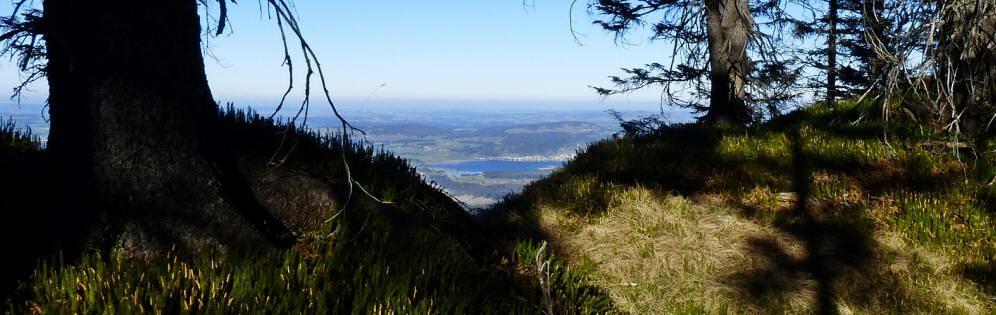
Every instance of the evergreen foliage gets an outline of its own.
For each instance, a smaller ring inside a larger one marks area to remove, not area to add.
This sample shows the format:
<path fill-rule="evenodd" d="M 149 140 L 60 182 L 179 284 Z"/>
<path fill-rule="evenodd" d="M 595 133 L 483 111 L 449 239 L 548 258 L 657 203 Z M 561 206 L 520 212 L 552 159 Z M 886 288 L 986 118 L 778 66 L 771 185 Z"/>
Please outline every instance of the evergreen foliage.
<path fill-rule="evenodd" d="M 882 75 L 885 69 L 882 60 L 878 59 L 874 49 L 865 38 L 867 32 L 886 42 L 891 42 L 895 36 L 890 33 L 894 31 L 894 22 L 885 13 L 890 2 L 878 2 L 866 0 L 840 0 L 842 14 L 839 23 L 839 33 L 841 37 L 838 45 L 841 49 L 841 54 L 847 58 L 836 66 L 836 70 L 843 84 L 842 88 L 845 95 L 860 95 L 873 86 L 874 82 Z"/>
<path fill-rule="evenodd" d="M 798 55 L 812 68 L 818 70 L 821 75 L 809 78 L 806 86 L 820 94 L 827 94 L 830 88 L 827 77 L 829 71 L 838 79 L 833 90 L 834 94 L 844 98 L 854 95 L 861 95 L 872 87 L 876 80 L 883 74 L 884 66 L 865 36 L 875 36 L 886 42 L 891 42 L 894 24 L 886 14 L 887 6 L 895 4 L 888 2 L 880 2 L 861 0 L 825 0 L 809 6 L 802 17 L 794 18 L 794 35 L 806 39 L 814 39 L 818 41 L 816 48 L 799 50 Z M 835 5 L 837 13 L 830 13 L 831 2 Z M 831 53 L 835 54 L 833 64 L 828 64 Z M 834 48 L 830 47 L 831 35 L 835 38 L 833 42 Z M 831 34 L 831 23 L 834 27 Z"/>
<path fill-rule="evenodd" d="M 647 28 L 650 41 L 667 41 L 672 47 L 667 60 L 649 63 L 642 67 L 622 68 L 624 76 L 610 76 L 612 88 L 594 87 L 597 93 L 604 96 L 629 92 L 650 87 L 661 87 L 662 103 L 712 115 L 726 115 L 725 110 L 736 111 L 728 114 L 741 120 L 737 123 L 756 121 L 779 114 L 799 95 L 794 83 L 801 75 L 800 68 L 784 47 L 779 32 L 786 26 L 787 15 L 779 1 L 709 1 L 695 0 L 673 1 L 635 1 L 601 0 L 589 2 L 589 12 L 595 19 L 593 23 L 614 34 L 618 43 L 626 43 L 629 35 L 634 31 Z M 745 50 L 727 51 L 716 47 L 742 46 Z M 716 87 L 729 84 L 729 89 Z M 719 69 L 723 65 L 731 69 Z"/>

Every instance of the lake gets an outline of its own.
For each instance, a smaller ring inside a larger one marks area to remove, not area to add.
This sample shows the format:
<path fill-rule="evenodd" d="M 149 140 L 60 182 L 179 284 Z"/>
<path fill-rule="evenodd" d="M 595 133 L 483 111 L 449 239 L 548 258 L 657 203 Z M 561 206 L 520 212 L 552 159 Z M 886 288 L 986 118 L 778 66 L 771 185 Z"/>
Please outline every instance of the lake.
<path fill-rule="evenodd" d="M 518 161 L 496 160 L 477 160 L 454 163 L 439 163 L 429 164 L 430 166 L 449 170 L 446 174 L 450 176 L 473 175 L 480 174 L 484 172 L 501 172 L 530 171 L 546 169 L 552 169 L 563 165 L 563 161 Z"/>

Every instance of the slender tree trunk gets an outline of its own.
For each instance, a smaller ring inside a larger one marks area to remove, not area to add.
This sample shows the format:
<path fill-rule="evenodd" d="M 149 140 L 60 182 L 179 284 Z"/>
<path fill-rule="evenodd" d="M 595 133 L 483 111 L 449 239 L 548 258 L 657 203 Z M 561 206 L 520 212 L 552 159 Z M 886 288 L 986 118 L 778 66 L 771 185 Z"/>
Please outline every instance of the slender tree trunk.
<path fill-rule="evenodd" d="M 836 24 L 838 19 L 838 0 L 828 0 L 828 7 L 827 23 L 828 27 L 827 44 L 827 67 L 826 104 L 833 104 L 836 100 L 836 96 L 837 88 L 836 84 L 837 72 L 837 28 Z"/>
<path fill-rule="evenodd" d="M 746 54 L 746 47 L 749 34 L 753 31 L 754 23 L 747 0 L 706 0 L 708 43 L 711 77 L 711 92 L 709 109 L 703 120 L 713 123 L 746 123 L 752 120 L 751 114 L 745 102 L 745 88 L 747 71 L 750 71 L 750 62 Z"/>
<path fill-rule="evenodd" d="M 86 237 L 88 245 L 115 246 L 125 250 L 155 251 L 177 246 L 188 249 L 263 244 L 284 244 L 286 229 L 256 202 L 244 177 L 236 170 L 231 151 L 226 147 L 217 123 L 218 113 L 206 80 L 200 46 L 200 30 L 196 0 L 147 1 L 109 0 L 97 1 L 45 0 L 43 12 L 48 28 L 45 34 L 48 56 L 49 102 L 51 121 L 49 148 L 55 158 L 59 184 L 56 193 L 64 201 L 55 208 L 63 211 L 55 216 L 66 237 Z"/>

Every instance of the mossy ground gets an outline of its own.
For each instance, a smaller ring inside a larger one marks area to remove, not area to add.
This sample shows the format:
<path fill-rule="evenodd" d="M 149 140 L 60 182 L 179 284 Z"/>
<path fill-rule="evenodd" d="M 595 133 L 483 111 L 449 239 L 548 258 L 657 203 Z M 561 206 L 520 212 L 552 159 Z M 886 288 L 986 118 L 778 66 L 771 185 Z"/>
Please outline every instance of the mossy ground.
<path fill-rule="evenodd" d="M 559 256 L 592 275 L 596 285 L 609 293 L 620 310 L 638 313 L 795 313 L 799 312 L 916 313 L 993 313 L 996 299 L 996 228 L 996 186 L 992 185 L 996 147 L 988 139 L 971 139 L 952 146 L 949 135 L 907 120 L 878 118 L 872 105 L 844 101 L 833 105 L 817 104 L 753 127 L 669 126 L 649 134 L 602 141 L 588 147 L 562 169 L 527 186 L 521 195 L 511 196 L 483 215 L 481 221 L 493 223 L 493 235 L 517 235 L 552 241 Z"/>

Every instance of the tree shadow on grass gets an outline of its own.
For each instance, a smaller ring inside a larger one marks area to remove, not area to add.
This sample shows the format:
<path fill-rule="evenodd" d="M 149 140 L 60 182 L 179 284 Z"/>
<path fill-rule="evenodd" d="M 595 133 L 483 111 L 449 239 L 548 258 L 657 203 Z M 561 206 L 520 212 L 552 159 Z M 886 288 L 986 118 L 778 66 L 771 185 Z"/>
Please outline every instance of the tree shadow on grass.
<path fill-rule="evenodd" d="M 871 268 L 874 242 L 870 228 L 838 220 L 821 218 L 811 203 L 811 193 L 812 173 L 810 163 L 803 148 L 799 133 L 791 133 L 793 188 L 797 197 L 794 208 L 780 228 L 800 241 L 803 246 L 803 254 L 793 253 L 773 238 L 754 238 L 747 241 L 756 254 L 770 263 L 766 268 L 741 272 L 733 275 L 730 280 L 741 285 L 741 292 L 747 293 L 752 300 L 762 302 L 771 298 L 778 298 L 803 290 L 803 279 L 812 279 L 815 283 L 815 310 L 822 314 L 837 314 L 835 303 L 838 294 L 835 290 L 835 283 L 848 274 L 845 269 L 856 271 Z"/>
<path fill-rule="evenodd" d="M 803 149 L 801 135 L 797 132 L 790 134 L 792 157 L 792 184 L 796 199 L 792 208 L 775 223 L 776 228 L 790 236 L 789 240 L 780 240 L 770 236 L 753 237 L 747 240 L 747 246 L 763 262 L 761 267 L 738 272 L 725 276 L 724 282 L 733 284 L 740 294 L 764 310 L 774 305 L 792 304 L 791 298 L 799 298 L 809 302 L 812 310 L 820 314 L 837 314 L 842 306 L 907 312 L 947 303 L 905 284 L 890 268 L 888 258 L 903 254 L 895 252 L 875 239 L 875 225 L 862 208 L 820 203 L 813 198 L 813 159 Z M 790 248 L 793 243 L 800 248 Z"/>
<path fill-rule="evenodd" d="M 852 151 L 840 152 L 808 151 L 804 123 L 773 130 L 681 126 L 650 136 L 605 141 L 591 146 L 563 169 L 527 186 L 523 193 L 508 197 L 493 209 L 476 217 L 496 237 L 555 239 L 558 232 L 550 229 L 540 216 L 543 206 L 561 210 L 583 222 L 597 218 L 607 209 L 613 193 L 632 186 L 688 196 L 716 194 L 741 211 L 741 217 L 771 223 L 784 237 L 761 236 L 746 240 L 753 260 L 763 262 L 761 267 L 724 276 L 721 282 L 732 285 L 744 300 L 756 302 L 756 308 L 770 311 L 786 302 L 798 307 L 800 301 L 810 309 L 825 314 L 835 313 L 841 305 L 863 308 L 899 311 L 944 304 L 921 289 L 904 282 L 903 276 L 890 270 L 889 259 L 907 259 L 906 253 L 880 243 L 876 238 L 876 224 L 867 211 L 876 200 L 850 200 L 839 195 L 852 190 L 875 197 L 897 191 L 932 191 L 951 177 L 950 173 L 930 171 L 931 164 L 914 156 L 880 160 L 874 152 Z M 790 195 L 788 209 L 779 211 L 746 205 L 741 202 L 752 189 L 764 187 L 771 190 L 780 199 L 783 194 Z M 838 177 L 835 184 L 842 187 L 822 187 L 828 174 Z M 838 146 L 861 140 L 836 134 Z M 888 300 L 892 296 L 900 301 L 893 303 Z M 773 213 L 774 219 L 762 218 Z M 822 178 L 818 184 L 813 177 Z"/>

